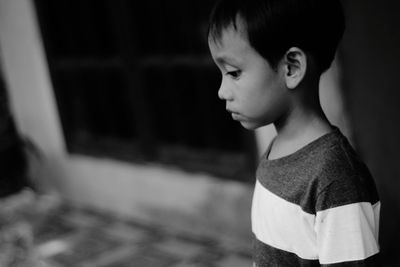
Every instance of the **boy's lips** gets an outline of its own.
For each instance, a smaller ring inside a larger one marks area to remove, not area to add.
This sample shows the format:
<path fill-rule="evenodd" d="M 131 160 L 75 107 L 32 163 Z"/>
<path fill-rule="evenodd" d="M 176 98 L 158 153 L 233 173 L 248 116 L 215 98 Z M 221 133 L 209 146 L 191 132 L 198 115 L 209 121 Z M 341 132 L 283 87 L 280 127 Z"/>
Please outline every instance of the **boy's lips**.
<path fill-rule="evenodd" d="M 231 115 L 234 120 L 239 120 L 240 115 L 239 113 L 227 108 L 227 110 Z"/>
<path fill-rule="evenodd" d="M 232 119 L 235 120 L 239 120 L 239 114 L 235 113 L 231 113 Z"/>

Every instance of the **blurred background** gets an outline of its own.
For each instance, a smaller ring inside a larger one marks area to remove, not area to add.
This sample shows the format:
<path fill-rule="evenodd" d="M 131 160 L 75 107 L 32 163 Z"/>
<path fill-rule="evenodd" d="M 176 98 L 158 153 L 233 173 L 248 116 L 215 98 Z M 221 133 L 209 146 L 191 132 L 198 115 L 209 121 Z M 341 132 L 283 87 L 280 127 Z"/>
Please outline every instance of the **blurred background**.
<path fill-rule="evenodd" d="M 77 1 L 65 0 L 0 0 L 0 241 L 0 266 L 251 266 L 251 252 L 250 209 L 255 170 L 258 159 L 275 133 L 270 125 L 254 132 L 246 131 L 226 113 L 224 103 L 217 98 L 220 76 L 208 52 L 206 35 L 208 15 L 215 1 L 152 0 L 144 1 L 116 0 Z M 348 0 L 344 2 L 347 20 L 347 28 L 334 64 L 321 80 L 321 102 L 331 121 L 342 129 L 369 167 L 375 179 L 382 202 L 380 241 L 384 266 L 400 266 L 397 241 L 400 237 L 400 195 L 399 116 L 400 112 L 397 68 L 400 57 L 400 19 L 397 14 L 400 5 L 399 1 Z"/>

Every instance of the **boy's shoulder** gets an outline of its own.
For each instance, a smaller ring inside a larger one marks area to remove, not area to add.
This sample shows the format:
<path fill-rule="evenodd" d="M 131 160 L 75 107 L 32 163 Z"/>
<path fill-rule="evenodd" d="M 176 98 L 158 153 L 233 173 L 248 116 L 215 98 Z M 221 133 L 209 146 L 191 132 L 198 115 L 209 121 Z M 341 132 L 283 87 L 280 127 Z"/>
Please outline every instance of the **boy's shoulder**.
<path fill-rule="evenodd" d="M 310 183 L 314 186 L 315 200 L 315 211 L 319 211 L 349 204 L 361 202 L 367 202 L 374 204 L 380 201 L 374 180 L 368 168 L 361 158 L 356 152 L 347 139 L 337 128 L 322 145 L 316 146 L 314 150 L 305 158 L 306 168 L 310 174 L 308 178 Z"/>
<path fill-rule="evenodd" d="M 353 148 L 346 138 L 339 132 L 336 142 L 333 142 L 329 148 L 324 150 L 319 151 L 318 155 L 313 159 L 315 168 L 314 178 L 317 185 L 317 200 L 316 211 L 358 202 L 369 202 L 373 205 L 379 201 L 378 194 L 374 180 L 367 166 Z"/>
<path fill-rule="evenodd" d="M 313 177 L 319 180 L 319 183 L 323 186 L 335 182 L 355 182 L 361 179 L 368 178 L 371 176 L 369 170 L 360 157 L 355 151 L 345 136 L 337 129 L 336 129 L 327 136 L 321 138 L 321 145 L 315 145 L 315 148 L 305 155 L 303 163 L 299 163 L 300 165 L 304 164 Z"/>
<path fill-rule="evenodd" d="M 375 184 L 371 175 L 368 169 L 354 150 L 344 135 L 337 128 L 328 134 L 319 138 L 298 151 L 286 157 L 276 160 L 267 160 L 264 156 L 257 171 L 257 178 L 264 187 L 289 201 L 300 205 L 306 210 L 313 213 L 319 210 L 356 202 L 369 202 L 373 203 L 378 200 L 378 196 Z"/>

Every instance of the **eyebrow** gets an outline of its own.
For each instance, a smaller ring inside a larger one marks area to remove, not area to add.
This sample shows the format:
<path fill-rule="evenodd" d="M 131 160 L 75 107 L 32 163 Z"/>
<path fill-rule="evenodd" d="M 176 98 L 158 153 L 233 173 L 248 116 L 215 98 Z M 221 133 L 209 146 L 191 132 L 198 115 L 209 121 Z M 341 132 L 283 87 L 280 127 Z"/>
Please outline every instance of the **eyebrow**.
<path fill-rule="evenodd" d="M 235 65 L 239 65 L 240 63 L 239 61 L 233 58 L 228 56 L 223 55 L 221 56 L 217 56 L 215 60 L 219 63 L 222 64 L 226 64 L 233 65 L 231 64 Z"/>

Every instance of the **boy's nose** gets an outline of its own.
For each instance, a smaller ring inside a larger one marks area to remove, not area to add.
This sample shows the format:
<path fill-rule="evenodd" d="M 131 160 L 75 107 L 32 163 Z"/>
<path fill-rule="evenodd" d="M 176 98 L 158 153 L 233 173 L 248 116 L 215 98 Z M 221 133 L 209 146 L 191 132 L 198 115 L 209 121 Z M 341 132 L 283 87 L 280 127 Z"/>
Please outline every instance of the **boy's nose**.
<path fill-rule="evenodd" d="M 227 101 L 232 100 L 232 93 L 229 89 L 224 82 L 222 82 L 220 87 L 218 91 L 218 96 L 221 100 L 225 100 Z"/>

